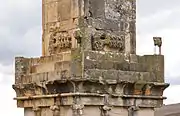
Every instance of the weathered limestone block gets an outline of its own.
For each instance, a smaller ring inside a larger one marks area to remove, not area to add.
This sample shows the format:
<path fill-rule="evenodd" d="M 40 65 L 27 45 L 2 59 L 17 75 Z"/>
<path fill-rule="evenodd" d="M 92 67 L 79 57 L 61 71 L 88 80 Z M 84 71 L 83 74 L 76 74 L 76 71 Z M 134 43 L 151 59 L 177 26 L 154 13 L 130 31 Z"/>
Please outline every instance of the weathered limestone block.
<path fill-rule="evenodd" d="M 21 83 L 21 78 L 23 78 L 28 72 L 29 68 L 29 64 L 28 59 L 21 57 L 16 57 L 15 60 L 15 84 L 20 83 Z"/>
<path fill-rule="evenodd" d="M 139 62 L 144 63 L 146 63 L 148 67 L 148 71 L 151 71 L 155 73 L 156 76 L 157 74 L 156 78 L 157 76 L 157 81 L 165 82 L 164 81 L 164 56 L 162 55 L 144 55 L 146 56 L 138 57 Z"/>

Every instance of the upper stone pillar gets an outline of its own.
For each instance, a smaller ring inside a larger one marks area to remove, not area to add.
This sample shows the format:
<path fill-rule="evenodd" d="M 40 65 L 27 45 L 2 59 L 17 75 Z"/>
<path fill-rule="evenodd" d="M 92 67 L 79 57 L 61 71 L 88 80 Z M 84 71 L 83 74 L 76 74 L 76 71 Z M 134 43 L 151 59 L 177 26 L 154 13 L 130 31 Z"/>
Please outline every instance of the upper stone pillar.
<path fill-rule="evenodd" d="M 135 54 L 136 50 L 136 0 L 42 0 L 43 2 L 42 17 L 43 37 L 42 36 L 43 43 L 42 47 L 43 55 L 49 55 L 58 53 L 76 48 L 80 48 L 83 50 L 109 51 L 129 53 Z"/>

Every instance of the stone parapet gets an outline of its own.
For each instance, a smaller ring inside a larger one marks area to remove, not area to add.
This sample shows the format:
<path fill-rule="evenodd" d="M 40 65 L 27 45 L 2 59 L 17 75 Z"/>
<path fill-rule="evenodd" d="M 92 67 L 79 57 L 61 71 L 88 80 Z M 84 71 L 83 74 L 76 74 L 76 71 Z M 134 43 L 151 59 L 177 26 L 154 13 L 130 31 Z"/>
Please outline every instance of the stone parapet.
<path fill-rule="evenodd" d="M 55 55 L 49 56 L 45 56 L 38 58 L 29 58 L 17 57 L 15 62 L 15 66 L 16 84 L 21 83 L 35 82 L 52 80 L 55 79 L 63 79 L 80 78 L 78 77 L 84 78 L 88 78 L 95 79 L 99 78 L 110 79 L 117 79 L 127 81 L 132 80 L 136 81 L 139 80 L 154 82 L 164 82 L 164 56 L 160 55 L 152 55 L 140 56 L 132 54 L 128 55 L 122 53 L 112 52 L 83 51 L 77 50 L 72 50 L 68 52 L 63 52 Z"/>
<path fill-rule="evenodd" d="M 160 55 L 152 55 L 140 56 L 132 54 L 128 55 L 123 53 L 98 51 L 84 51 L 78 50 L 72 50 L 68 52 L 63 52 L 59 54 L 50 56 L 46 56 L 38 58 L 28 58 L 16 57 L 16 82 L 13 86 L 17 94 L 16 98 L 19 107 L 23 107 L 27 108 L 34 107 L 39 107 L 46 108 L 51 106 L 55 104 L 59 107 L 64 106 L 73 106 L 75 98 L 79 99 L 80 103 L 86 106 L 104 106 L 106 97 L 108 96 L 108 106 L 119 107 L 129 107 L 136 103 L 139 108 L 152 108 L 161 107 L 164 98 L 163 93 L 164 89 L 169 86 L 169 84 L 165 84 L 163 75 L 164 73 L 164 56 Z"/>

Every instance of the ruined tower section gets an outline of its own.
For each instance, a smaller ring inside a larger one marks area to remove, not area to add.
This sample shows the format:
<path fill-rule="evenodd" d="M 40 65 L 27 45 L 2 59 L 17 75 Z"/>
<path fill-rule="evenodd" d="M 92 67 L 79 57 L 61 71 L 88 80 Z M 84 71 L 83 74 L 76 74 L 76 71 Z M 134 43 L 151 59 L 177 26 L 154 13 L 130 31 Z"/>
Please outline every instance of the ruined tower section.
<path fill-rule="evenodd" d="M 164 55 L 150 55 L 140 56 L 136 55 L 136 0 L 42 0 L 42 26 L 43 30 L 42 41 L 42 56 L 38 58 L 33 58 L 15 57 L 15 83 L 13 87 L 17 95 L 14 99 L 17 100 L 17 106 L 24 109 L 24 116 L 118 116 L 154 116 L 154 108 L 162 107 L 164 97 L 163 96 L 163 92 L 166 87 L 168 87 L 168 84 L 164 83 Z"/>
<path fill-rule="evenodd" d="M 67 51 L 80 46 L 85 50 L 106 51 L 112 51 L 124 53 L 135 53 L 136 33 L 135 22 L 136 24 L 136 4 L 135 0 L 43 0 L 43 16 L 42 20 L 43 28 L 43 55 L 50 55 L 59 53 L 65 51 Z"/>

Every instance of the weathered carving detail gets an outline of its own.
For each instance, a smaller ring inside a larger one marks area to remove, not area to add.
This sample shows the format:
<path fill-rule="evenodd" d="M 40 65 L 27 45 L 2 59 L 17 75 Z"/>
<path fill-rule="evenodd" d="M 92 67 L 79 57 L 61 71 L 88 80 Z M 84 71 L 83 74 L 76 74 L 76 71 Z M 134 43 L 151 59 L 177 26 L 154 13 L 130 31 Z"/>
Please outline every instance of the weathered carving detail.
<path fill-rule="evenodd" d="M 141 109 L 139 107 L 134 105 L 134 106 L 129 107 L 128 110 L 128 116 L 134 116 L 135 111 L 137 111 Z"/>
<path fill-rule="evenodd" d="M 120 52 L 124 51 L 125 47 L 125 42 L 124 44 L 125 37 L 123 36 L 119 36 L 107 34 L 98 34 L 96 33 L 93 37 L 93 50 L 102 51 L 112 51 L 110 50 L 122 51 Z"/>
<path fill-rule="evenodd" d="M 81 30 L 77 29 L 75 29 L 67 31 L 63 31 L 59 28 L 61 28 L 61 24 L 58 22 L 56 23 L 51 23 L 51 26 L 50 24 L 48 32 L 49 34 L 49 44 L 48 48 L 50 55 L 52 54 L 56 54 L 62 52 L 64 50 L 70 49 L 73 48 L 78 48 L 76 47 L 81 46 L 81 44 L 83 36 L 83 32 Z"/>
<path fill-rule="evenodd" d="M 64 49 L 67 49 L 72 47 L 72 38 L 70 34 L 66 31 L 61 31 L 60 28 L 60 23 L 58 22 L 54 23 L 52 23 L 49 27 L 49 32 L 48 30 L 49 36 L 49 45 L 48 49 L 50 54 L 55 54 L 60 52 Z"/>
<path fill-rule="evenodd" d="M 81 43 L 83 36 L 83 32 L 79 30 L 77 30 L 74 35 L 75 39 L 76 39 L 78 44 L 82 44 Z"/>
<path fill-rule="evenodd" d="M 111 111 L 112 107 L 108 106 L 109 105 L 104 105 L 102 108 L 102 113 L 101 111 L 102 114 L 100 115 L 105 116 L 109 116 L 109 111 Z"/>
<path fill-rule="evenodd" d="M 74 112 L 74 116 L 82 116 L 83 114 L 84 105 L 82 104 L 74 104 L 72 107 L 72 108 Z"/>
<path fill-rule="evenodd" d="M 71 48 L 72 44 L 72 39 L 68 33 L 66 32 L 53 32 L 50 37 L 49 47 L 49 51 L 52 55 L 53 54 L 60 52 L 62 49 Z"/>
<path fill-rule="evenodd" d="M 51 106 L 50 108 L 53 112 L 53 116 L 60 116 L 60 110 L 59 106 L 55 105 Z"/>
<path fill-rule="evenodd" d="M 39 107 L 35 107 L 33 108 L 34 114 L 36 116 L 41 116 L 41 109 Z"/>

